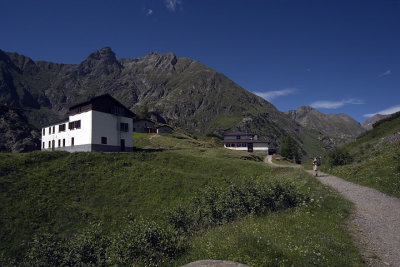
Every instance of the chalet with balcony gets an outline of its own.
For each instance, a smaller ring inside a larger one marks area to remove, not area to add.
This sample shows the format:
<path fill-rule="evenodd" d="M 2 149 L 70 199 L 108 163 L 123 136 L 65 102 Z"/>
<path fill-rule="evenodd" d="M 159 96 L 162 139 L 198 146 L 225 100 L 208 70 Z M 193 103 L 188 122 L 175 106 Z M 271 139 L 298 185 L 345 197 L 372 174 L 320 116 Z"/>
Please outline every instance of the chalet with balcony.
<path fill-rule="evenodd" d="M 229 131 L 224 133 L 224 138 L 223 142 L 225 148 L 235 150 L 253 152 L 258 152 L 268 154 L 268 145 L 267 141 L 258 139 L 258 136 L 250 133 L 240 132 L 233 132 Z"/>

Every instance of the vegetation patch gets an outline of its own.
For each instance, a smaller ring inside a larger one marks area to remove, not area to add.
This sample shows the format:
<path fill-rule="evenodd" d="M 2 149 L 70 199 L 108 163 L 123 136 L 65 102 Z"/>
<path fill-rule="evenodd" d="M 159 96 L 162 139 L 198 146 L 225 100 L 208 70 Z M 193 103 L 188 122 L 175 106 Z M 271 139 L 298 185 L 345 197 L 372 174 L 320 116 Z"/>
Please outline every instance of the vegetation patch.
<path fill-rule="evenodd" d="M 353 267 L 362 264 L 360 258 L 343 226 L 350 208 L 348 203 L 323 187 L 302 171 L 283 168 L 274 169 L 261 162 L 240 159 L 251 154 L 223 149 L 206 142 L 172 136 L 138 135 L 143 140 L 135 153 L 88 153 L 38 152 L 22 154 L 0 154 L 0 265 L 59 266 L 83 265 L 88 266 L 134 265 L 143 266 L 180 266 L 194 260 L 213 258 L 239 261 L 245 264 L 260 266 L 292 265 L 307 266 L 313 262 L 336 265 L 347 259 Z M 302 232 L 297 241 L 291 241 L 297 230 Z M 323 236 L 331 236 L 332 242 L 322 243 Z M 269 245 L 282 238 L 280 244 L 265 246 L 264 238 Z"/>
<path fill-rule="evenodd" d="M 356 141 L 349 143 L 330 153 L 328 155 L 323 162 L 327 162 L 330 164 L 322 164 L 321 169 L 324 171 L 355 183 L 376 189 L 391 196 L 400 197 L 400 117 L 400 113 L 396 113 L 389 117 L 374 124 L 374 128 L 358 137 Z"/>

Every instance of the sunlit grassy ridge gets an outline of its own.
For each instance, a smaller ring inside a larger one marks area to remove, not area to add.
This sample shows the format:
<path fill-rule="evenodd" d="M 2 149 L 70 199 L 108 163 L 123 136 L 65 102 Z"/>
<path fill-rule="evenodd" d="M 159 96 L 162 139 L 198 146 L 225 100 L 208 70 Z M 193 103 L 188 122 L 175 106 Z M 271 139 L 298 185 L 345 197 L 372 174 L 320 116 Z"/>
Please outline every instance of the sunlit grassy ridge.
<path fill-rule="evenodd" d="M 343 149 L 348 150 L 354 161 L 350 164 L 329 168 L 325 165 L 324 170 L 330 173 L 359 184 L 374 188 L 392 196 L 400 197 L 400 113 L 397 113 L 377 123 L 372 130 L 367 132 L 361 136 L 354 142 L 344 145 Z"/>
<path fill-rule="evenodd" d="M 0 262 L 16 256 L 18 263 L 58 265 L 90 264 L 99 265 L 129 265 L 133 263 L 143 266 L 179 266 L 190 261 L 208 258 L 234 260 L 256 266 L 305 266 L 314 265 L 359 266 L 363 263 L 343 225 L 351 208 L 350 204 L 324 187 L 300 170 L 274 169 L 267 166 L 259 155 L 226 150 L 205 140 L 200 141 L 178 134 L 171 136 L 134 134 L 134 142 L 138 149 L 133 153 L 86 153 L 40 152 L 24 154 L 0 154 Z M 175 211 L 177 207 L 183 207 L 191 217 L 198 219 L 195 226 L 190 225 L 184 230 L 171 223 L 171 218 L 176 221 L 182 218 Z M 268 198 L 268 202 L 260 201 L 251 213 L 253 202 Z M 266 186 L 269 192 L 258 191 Z"/>

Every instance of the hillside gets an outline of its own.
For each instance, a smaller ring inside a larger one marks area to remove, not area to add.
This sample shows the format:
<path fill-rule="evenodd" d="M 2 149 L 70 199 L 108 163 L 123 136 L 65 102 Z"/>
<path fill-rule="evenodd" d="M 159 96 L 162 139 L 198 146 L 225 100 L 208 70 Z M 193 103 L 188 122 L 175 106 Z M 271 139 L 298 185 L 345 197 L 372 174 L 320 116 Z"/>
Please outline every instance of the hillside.
<path fill-rule="evenodd" d="M 27 122 L 27 120 L 22 111 L 18 109 L 3 105 L 0 105 L 0 152 L 26 152 L 40 149 L 40 132 Z"/>
<path fill-rule="evenodd" d="M 291 110 L 285 113 L 288 115 L 294 120 L 298 123 L 303 126 L 317 131 L 323 134 L 326 140 L 324 141 L 327 143 L 331 143 L 332 148 L 333 147 L 355 139 L 359 135 L 365 131 L 361 125 L 356 121 L 347 115 L 345 114 L 325 114 L 309 106 L 302 106 L 295 110 Z"/>
<path fill-rule="evenodd" d="M 268 140 L 272 146 L 277 146 L 281 136 L 289 134 L 299 141 L 297 133 L 301 127 L 265 100 L 245 90 L 222 74 L 192 59 L 178 57 L 171 53 L 162 54 L 154 52 L 140 58 L 128 59 L 117 59 L 114 52 L 107 46 L 94 52 L 79 64 L 62 64 L 40 61 L 34 61 L 22 55 L 0 51 L 0 103 L 11 105 L 24 109 L 31 123 L 39 126 L 65 115 L 69 106 L 78 102 L 84 101 L 95 95 L 108 93 L 137 113 L 146 106 L 149 111 L 156 111 L 170 124 L 192 134 L 203 136 L 210 135 L 221 135 L 225 129 L 251 131 Z"/>
<path fill-rule="evenodd" d="M 362 266 L 362 260 L 344 226 L 351 208 L 350 203 L 324 187 L 303 171 L 288 169 L 274 169 L 266 165 L 258 155 L 223 149 L 210 142 L 196 140 L 180 134 L 170 136 L 135 134 L 134 139 L 138 147 L 136 153 L 90 153 L 36 152 L 24 154 L 0 154 L 0 265 L 29 266 L 72 266 L 76 265 L 97 266 L 130 266 L 134 263 L 140 266 L 180 266 L 196 260 L 211 258 L 226 259 L 254 266 L 298 265 L 303 266 Z"/>
<path fill-rule="evenodd" d="M 372 117 L 368 119 L 362 123 L 362 127 L 367 130 L 369 130 L 373 129 L 373 124 L 391 115 L 387 115 L 377 114 Z"/>
<path fill-rule="evenodd" d="M 387 117 L 373 124 L 373 129 L 364 133 L 355 141 L 345 145 L 341 149 L 350 152 L 350 162 L 342 166 L 334 166 L 326 169 L 328 172 L 356 183 L 377 189 L 389 195 L 400 197 L 400 111 Z"/>

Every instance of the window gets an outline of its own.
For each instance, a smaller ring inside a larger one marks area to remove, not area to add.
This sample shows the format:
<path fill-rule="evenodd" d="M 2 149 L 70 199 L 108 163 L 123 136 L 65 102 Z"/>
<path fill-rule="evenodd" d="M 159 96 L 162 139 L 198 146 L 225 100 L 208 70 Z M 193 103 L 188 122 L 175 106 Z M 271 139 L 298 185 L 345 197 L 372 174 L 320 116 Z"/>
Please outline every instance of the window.
<path fill-rule="evenodd" d="M 51 141 L 49 141 L 48 144 L 48 148 L 51 148 Z"/>
<path fill-rule="evenodd" d="M 55 132 L 55 126 L 53 126 L 53 135 Z"/>
<path fill-rule="evenodd" d="M 101 144 L 107 144 L 107 137 L 101 137 Z"/>
<path fill-rule="evenodd" d="M 129 127 L 128 123 L 120 123 L 120 131 L 127 132 L 129 131 Z"/>
<path fill-rule="evenodd" d="M 45 142 L 42 142 L 42 147 L 44 150 L 45 146 Z"/>
<path fill-rule="evenodd" d="M 227 143 L 226 146 L 227 147 L 231 147 L 231 144 Z"/>
<path fill-rule="evenodd" d="M 75 121 L 75 127 L 76 129 L 80 129 L 81 127 L 81 120 L 77 120 L 79 121 Z"/>
<path fill-rule="evenodd" d="M 65 147 L 65 139 L 63 139 L 63 147 Z"/>
<path fill-rule="evenodd" d="M 66 124 L 63 124 L 59 125 L 59 132 L 64 132 L 66 129 Z"/>
<path fill-rule="evenodd" d="M 111 111 L 112 114 L 118 115 L 123 113 L 123 111 L 121 107 L 117 106 L 112 106 Z"/>
<path fill-rule="evenodd" d="M 44 137 L 45 133 L 45 129 L 43 128 L 42 134 Z"/>
<path fill-rule="evenodd" d="M 49 134 L 51 134 L 51 128 L 50 126 L 48 130 Z"/>
<path fill-rule="evenodd" d="M 239 142 L 237 145 L 237 147 L 241 147 L 242 146 Z"/>
<path fill-rule="evenodd" d="M 242 138 L 240 136 L 236 136 L 237 141 L 238 140 Z"/>
<path fill-rule="evenodd" d="M 81 127 L 81 120 L 79 120 L 77 121 L 69 122 L 69 126 L 68 126 L 70 130 L 76 129 L 80 129 Z"/>
<path fill-rule="evenodd" d="M 241 145 L 243 146 L 241 147 L 247 147 L 247 144 L 245 143 Z"/>
<path fill-rule="evenodd" d="M 58 142 L 58 147 L 61 147 L 61 139 L 59 139 Z"/>
<path fill-rule="evenodd" d="M 71 146 L 74 146 L 74 137 L 72 137 L 71 140 Z"/>

